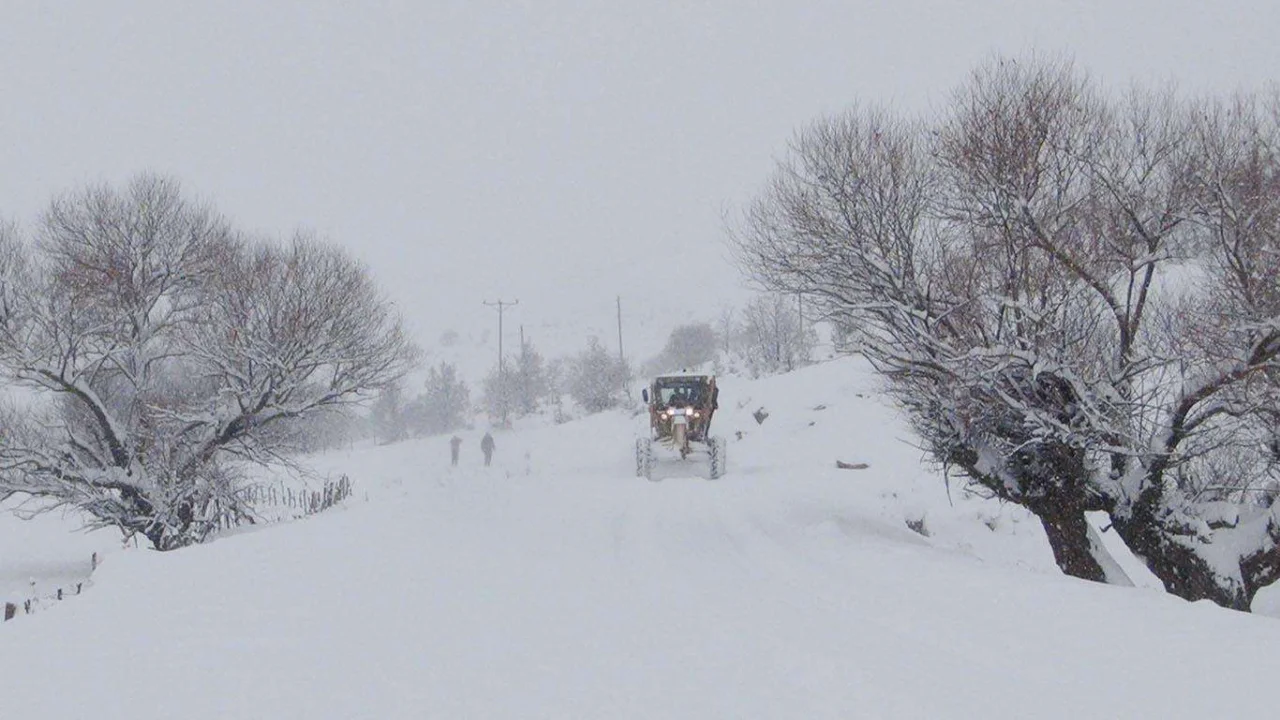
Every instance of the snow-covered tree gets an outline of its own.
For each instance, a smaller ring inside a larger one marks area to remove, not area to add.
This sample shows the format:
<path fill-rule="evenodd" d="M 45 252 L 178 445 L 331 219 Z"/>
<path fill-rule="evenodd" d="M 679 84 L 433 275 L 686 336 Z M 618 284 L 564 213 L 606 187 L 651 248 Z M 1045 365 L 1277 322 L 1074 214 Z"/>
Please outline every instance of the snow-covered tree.
<path fill-rule="evenodd" d="M 482 382 L 483 394 L 481 405 L 490 418 L 496 422 L 508 417 L 515 406 L 515 399 L 518 394 L 518 380 L 509 361 L 501 366 L 495 365 L 485 377 Z"/>
<path fill-rule="evenodd" d="M 568 392 L 568 378 L 572 372 L 573 358 L 561 356 L 553 358 L 547 363 L 546 374 L 548 385 L 548 400 L 551 406 L 554 420 L 559 424 L 567 421 L 571 417 L 564 407 L 564 397 Z"/>
<path fill-rule="evenodd" d="M 506 360 L 502 373 L 496 365 L 485 378 L 483 405 L 492 418 L 503 417 L 504 411 L 522 416 L 537 412 L 543 401 L 555 401 L 556 387 L 556 373 L 563 365 L 563 359 L 548 364 L 529 338 L 525 339 L 519 354 Z"/>
<path fill-rule="evenodd" d="M 715 331 L 709 323 L 699 322 L 679 326 L 672 330 L 662 352 L 645 366 L 648 375 L 697 367 L 714 359 L 717 353 L 718 341 Z"/>
<path fill-rule="evenodd" d="M 572 359 L 564 380 L 568 394 L 587 412 L 594 413 L 616 407 L 624 401 L 624 388 L 630 374 L 626 363 L 607 350 L 596 337 L 590 337 L 586 349 Z"/>
<path fill-rule="evenodd" d="M 414 350 L 401 331 L 400 322 L 363 267 L 337 248 L 300 235 L 284 245 L 244 239 L 211 209 L 184 198 L 176 181 L 143 175 L 122 188 L 93 187 L 54 199 L 30 241 L 11 228 L 0 233 L 0 373 L 35 396 L 32 406 L 0 413 L 0 498 L 23 494 L 40 498 L 44 508 L 69 507 L 86 513 L 92 526 L 116 526 L 127 534 L 142 533 L 160 550 L 200 541 L 227 515 L 245 514 L 239 470 L 247 463 L 277 462 L 279 451 L 268 428 L 362 399 L 400 377 L 414 361 Z"/>
<path fill-rule="evenodd" d="M 743 310 L 743 323 L 739 332 L 742 351 L 752 375 L 756 377 L 779 372 L 788 372 L 809 362 L 818 339 L 812 327 L 805 327 L 794 299 L 775 293 L 754 297 Z"/>
<path fill-rule="evenodd" d="M 455 364 L 443 362 L 429 369 L 425 385 L 425 392 L 410 405 L 410 425 L 416 433 L 428 435 L 449 432 L 466 425 L 471 406 L 470 390 L 465 381 L 459 377 Z"/>
<path fill-rule="evenodd" d="M 1192 105 L 1167 92 L 1136 91 L 1109 97 L 1069 63 L 1033 60 L 995 59 L 976 70 L 939 119 L 901 120 L 884 111 L 861 109 L 817 122 L 800 132 L 767 189 L 735 228 L 734 245 L 747 271 L 776 291 L 803 294 L 825 317 L 840 324 L 885 377 L 935 458 L 1001 498 L 1025 506 L 1040 518 L 1061 569 L 1094 580 L 1119 580 L 1084 516 L 1087 511 L 1108 511 L 1115 530 L 1173 594 L 1247 610 L 1256 590 L 1280 577 L 1280 519 L 1270 508 L 1278 477 L 1272 441 L 1280 414 L 1280 106 L 1277 95 Z"/>
<path fill-rule="evenodd" d="M 552 385 L 543 356 L 534 347 L 531 339 L 524 339 L 519 356 L 514 358 L 514 377 L 513 398 L 515 410 L 522 415 L 527 415 L 538 411 L 540 405 L 551 393 Z"/>

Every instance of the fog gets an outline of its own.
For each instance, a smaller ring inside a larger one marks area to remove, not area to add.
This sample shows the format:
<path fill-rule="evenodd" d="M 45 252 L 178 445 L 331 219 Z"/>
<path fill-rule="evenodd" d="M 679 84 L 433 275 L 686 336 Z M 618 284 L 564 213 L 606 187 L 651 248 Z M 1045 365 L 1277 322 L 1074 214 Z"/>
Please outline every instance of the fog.
<path fill-rule="evenodd" d="M 1280 66 L 1280 10 L 1265 2 L 728 2 L 583 3 L 554 0 L 501 3 L 462 1 L 353 3 L 316 1 L 214 4 L 65 2 L 8 4 L 0 24 L 0 217 L 32 222 L 52 194 L 88 182 L 118 182 L 141 170 L 172 174 L 247 229 L 281 237 L 300 225 L 339 242 L 368 263 L 426 347 L 448 327 L 467 333 L 496 324 L 484 301 L 520 299 L 506 328 L 526 324 L 571 350 L 591 332 L 610 338 L 618 295 L 635 331 L 634 352 L 650 354 L 675 322 L 711 316 L 749 293 L 723 248 L 725 218 L 751 199 L 797 126 L 860 101 L 923 111 L 937 107 L 974 64 L 996 52 L 1068 53 L 1108 84 L 1174 80 L 1193 93 L 1260 87 Z"/>

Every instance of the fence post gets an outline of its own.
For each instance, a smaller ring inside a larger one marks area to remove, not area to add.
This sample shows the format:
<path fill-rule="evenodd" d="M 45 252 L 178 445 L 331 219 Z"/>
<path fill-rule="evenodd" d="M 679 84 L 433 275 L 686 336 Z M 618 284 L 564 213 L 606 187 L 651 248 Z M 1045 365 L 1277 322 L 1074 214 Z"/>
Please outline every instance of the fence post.
<path fill-rule="evenodd" d="M 16 616 L 17 607 L 13 602 L 6 602 L 4 608 L 4 622 L 12 619 Z"/>

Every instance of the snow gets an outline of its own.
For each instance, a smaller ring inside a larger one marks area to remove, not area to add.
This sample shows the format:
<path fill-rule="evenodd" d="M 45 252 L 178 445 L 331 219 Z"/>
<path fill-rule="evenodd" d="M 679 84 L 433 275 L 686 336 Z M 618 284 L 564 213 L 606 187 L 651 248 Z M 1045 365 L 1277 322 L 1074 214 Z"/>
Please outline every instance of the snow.
<path fill-rule="evenodd" d="M 314 457 L 322 472 L 347 472 L 357 484 L 356 500 L 320 516 L 226 537 L 178 552 L 121 551 L 110 535 L 67 536 L 57 517 L 20 528 L 47 541 L 8 552 L 17 520 L 0 519 L 0 579 L 20 568 L 54 570 L 96 543 L 116 545 L 84 594 L 0 626 L 0 709 L 4 717 L 93 718 L 490 718 L 1199 717 L 1268 716 L 1275 701 L 1262 688 L 1280 660 L 1280 626 L 1274 620 L 1176 600 L 1154 589 L 1123 553 L 1116 558 L 1139 587 L 1122 589 L 1063 578 L 1056 570 L 1038 523 L 1024 512 L 947 489 L 935 469 L 921 464 L 904 423 L 878 396 L 865 364 L 843 359 L 757 382 L 723 377 L 716 432 L 729 438 L 729 473 L 720 481 L 705 480 L 705 467 L 667 460 L 657 483 L 634 478 L 632 441 L 644 418 L 616 411 L 557 426 L 530 419 L 498 435 L 494 467 L 481 467 L 477 432 L 466 434 L 461 467 L 448 468 L 448 436 Z M 927 537 L 907 529 L 906 520 L 922 521 Z M 770 417 L 758 425 L 750 413 L 763 405 Z M 868 465 L 862 470 L 837 469 L 835 460 Z M 1113 532 L 1100 537 L 1115 552 Z"/>
<path fill-rule="evenodd" d="M 664 372 L 654 378 L 657 379 L 705 379 L 714 375 L 714 373 L 704 372 L 692 372 L 684 371 L 682 372 Z"/>

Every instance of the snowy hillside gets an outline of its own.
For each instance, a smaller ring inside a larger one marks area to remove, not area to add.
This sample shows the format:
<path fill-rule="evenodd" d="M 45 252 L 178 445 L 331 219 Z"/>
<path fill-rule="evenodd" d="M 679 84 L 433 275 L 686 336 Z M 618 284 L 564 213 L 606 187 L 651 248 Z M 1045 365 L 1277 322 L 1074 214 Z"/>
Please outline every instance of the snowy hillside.
<path fill-rule="evenodd" d="M 1275 620 L 1179 601 L 1152 589 L 1107 587 L 1061 577 L 1033 517 L 944 487 L 935 469 L 922 465 L 898 416 L 876 398 L 872 375 L 856 360 L 842 360 L 759 381 L 724 379 L 716 432 L 729 438 L 729 473 L 719 481 L 704 480 L 705 468 L 670 460 L 648 481 L 635 478 L 631 447 L 642 420 L 619 411 L 557 426 L 530 422 L 498 435 L 494 468 L 481 467 L 477 436 L 466 435 L 461 467 L 450 469 L 445 437 L 315 457 L 319 470 L 348 473 L 357 483 L 356 499 L 329 513 L 166 554 L 113 548 L 85 594 L 0 626 L 0 716 L 39 718 L 423 718 L 1207 717 L 1270 716 L 1275 700 L 1261 691 L 1280 659 L 1280 625 Z M 56 517 L 19 529 L 5 516 L 0 525 L 0 577 L 20 587 L 23 574 L 65 572 L 92 547 L 119 546 L 109 535 L 70 536 Z M 763 406 L 769 417 L 759 425 L 751 414 Z M 868 467 L 838 470 L 836 460 Z"/>

